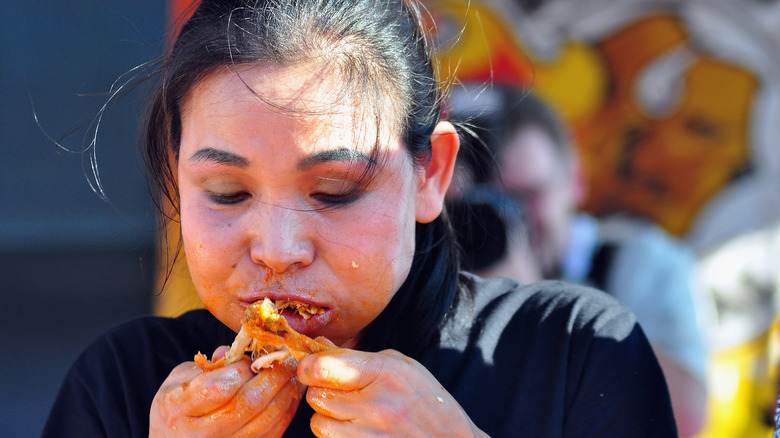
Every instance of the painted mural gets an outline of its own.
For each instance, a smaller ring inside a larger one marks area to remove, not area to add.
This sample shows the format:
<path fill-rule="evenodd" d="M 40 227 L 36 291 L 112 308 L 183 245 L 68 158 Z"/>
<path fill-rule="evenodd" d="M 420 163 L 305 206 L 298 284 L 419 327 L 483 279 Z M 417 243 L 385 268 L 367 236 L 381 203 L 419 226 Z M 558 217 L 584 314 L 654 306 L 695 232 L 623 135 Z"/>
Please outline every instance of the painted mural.
<path fill-rule="evenodd" d="M 454 74 L 460 82 L 507 83 L 528 87 L 557 107 L 573 126 L 590 183 L 590 196 L 583 207 L 597 215 L 628 211 L 654 220 L 671 233 L 689 241 L 696 250 L 703 253 L 728 238 L 780 218 L 780 202 L 770 186 L 778 181 L 778 113 L 780 67 L 780 12 L 776 2 L 550 0 L 431 1 L 427 2 L 433 19 L 444 76 Z"/>

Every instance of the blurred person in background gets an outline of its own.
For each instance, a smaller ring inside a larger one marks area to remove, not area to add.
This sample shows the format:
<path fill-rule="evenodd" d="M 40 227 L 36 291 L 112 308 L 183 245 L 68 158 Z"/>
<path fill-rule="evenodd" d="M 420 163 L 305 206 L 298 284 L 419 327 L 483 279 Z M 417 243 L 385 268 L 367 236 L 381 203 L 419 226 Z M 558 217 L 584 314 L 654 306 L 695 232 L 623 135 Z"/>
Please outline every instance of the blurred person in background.
<path fill-rule="evenodd" d="M 452 113 L 473 121 L 479 134 L 487 138 L 487 146 L 494 149 L 499 176 L 496 186 L 510 195 L 522 216 L 516 216 L 516 221 L 524 223 L 526 239 L 515 239 L 509 247 L 517 252 L 530 251 L 535 270 L 527 267 L 496 271 L 500 275 L 514 276 L 522 281 L 534 281 L 536 274 L 548 279 L 561 279 L 591 286 L 605 291 L 625 304 L 634 312 L 652 344 L 661 364 L 670 389 L 675 414 L 681 436 L 693 436 L 701 429 L 707 404 L 706 381 L 707 348 L 697 318 L 693 281 L 694 255 L 686 246 L 649 221 L 627 216 L 597 219 L 579 210 L 578 206 L 586 195 L 587 185 L 568 131 L 555 111 L 539 98 L 522 90 L 494 85 L 467 99 L 455 97 L 451 99 Z M 476 270 L 483 275 L 489 275 L 494 266 L 507 266 L 506 248 L 502 257 Z M 531 273 L 532 278 L 523 278 L 524 273 Z M 460 189 L 468 196 L 470 190 Z"/>
<path fill-rule="evenodd" d="M 483 277 L 506 277 L 520 280 L 525 283 L 532 283 L 543 279 L 541 270 L 528 244 L 527 229 L 525 225 L 525 212 L 524 207 L 503 191 L 489 184 L 481 183 L 464 188 L 463 192 L 453 195 L 447 202 L 453 226 L 462 252 L 461 262 L 464 269 Z"/>
<path fill-rule="evenodd" d="M 483 277 L 507 277 L 530 283 L 544 279 L 540 268 L 529 246 L 526 222 L 527 208 L 494 182 L 498 172 L 493 153 L 496 147 L 498 126 L 496 114 L 501 105 L 502 94 L 499 87 L 483 88 L 474 91 L 464 88 L 456 88 L 451 92 L 447 106 L 451 116 L 460 127 L 460 141 L 463 146 L 459 151 L 453 178 L 446 198 L 451 220 L 461 251 L 461 262 L 464 269 Z"/>

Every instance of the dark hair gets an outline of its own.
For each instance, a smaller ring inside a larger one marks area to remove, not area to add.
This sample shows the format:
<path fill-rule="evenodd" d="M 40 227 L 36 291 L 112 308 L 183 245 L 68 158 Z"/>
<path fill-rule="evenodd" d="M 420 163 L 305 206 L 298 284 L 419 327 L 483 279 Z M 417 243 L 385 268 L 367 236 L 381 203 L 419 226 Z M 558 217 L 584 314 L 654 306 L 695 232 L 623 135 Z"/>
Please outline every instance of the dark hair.
<path fill-rule="evenodd" d="M 398 132 L 414 162 L 420 164 L 429 159 L 431 151 L 430 137 L 441 116 L 441 94 L 428 41 L 423 30 L 419 6 L 412 0 L 203 0 L 182 28 L 170 51 L 162 61 L 160 82 L 151 102 L 147 124 L 145 157 L 153 189 L 176 208 L 179 202 L 171 163 L 177 157 L 181 133 L 181 106 L 194 86 L 216 69 L 243 64 L 272 64 L 284 66 L 313 61 L 335 66 L 343 76 L 346 92 L 353 93 L 372 109 L 377 125 L 388 117 L 380 117 L 382 109 L 393 108 L 393 128 Z M 415 256 L 408 277 L 381 315 L 363 331 L 359 348 L 370 351 L 392 348 L 419 359 L 438 342 L 440 327 L 448 310 L 453 306 L 458 294 L 458 259 L 448 218 L 445 212 L 430 224 L 417 224 Z"/>
<path fill-rule="evenodd" d="M 571 160 L 572 154 L 569 132 L 558 114 L 552 107 L 535 95 L 527 91 L 509 87 L 502 89 L 504 96 L 504 106 L 501 119 L 499 151 L 513 135 L 530 126 L 540 127 L 553 141 L 556 148 L 556 152 L 563 162 Z"/>

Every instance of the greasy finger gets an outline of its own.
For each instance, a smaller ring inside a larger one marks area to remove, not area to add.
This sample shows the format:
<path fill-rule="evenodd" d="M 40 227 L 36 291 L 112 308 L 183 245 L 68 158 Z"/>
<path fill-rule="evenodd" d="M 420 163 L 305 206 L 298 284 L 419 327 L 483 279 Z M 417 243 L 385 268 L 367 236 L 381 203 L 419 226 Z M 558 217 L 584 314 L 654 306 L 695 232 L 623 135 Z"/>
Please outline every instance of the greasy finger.
<path fill-rule="evenodd" d="M 298 368 L 298 377 L 301 383 L 309 386 L 326 387 L 348 391 L 362 389 L 381 376 L 387 366 L 384 355 L 373 353 L 369 353 L 352 350 L 340 350 L 335 354 L 323 353 L 311 355 L 302 359 Z"/>
<path fill-rule="evenodd" d="M 230 346 L 226 345 L 222 345 L 222 346 L 217 347 L 212 355 L 212 362 L 215 362 L 223 358 L 228 351 L 230 350 Z"/>
<path fill-rule="evenodd" d="M 315 436 L 319 438 L 345 437 L 358 436 L 365 436 L 362 431 L 357 429 L 348 421 L 336 420 L 315 412 L 310 421 L 310 427 Z"/>
<path fill-rule="evenodd" d="M 250 371 L 248 360 L 244 360 L 219 369 L 208 372 L 202 372 L 190 381 L 183 381 L 167 395 L 169 402 L 183 406 L 182 412 L 190 416 L 200 416 L 217 409 L 237 394 L 244 384 L 254 377 L 254 373 Z"/>
<path fill-rule="evenodd" d="M 261 411 L 268 409 L 279 393 L 295 376 L 295 363 L 292 359 L 265 369 L 243 385 L 235 396 L 228 402 L 219 407 L 216 411 L 209 414 L 210 418 L 215 419 L 220 418 L 228 420 L 247 421 L 255 416 Z"/>
<path fill-rule="evenodd" d="M 302 396 L 302 390 L 303 386 L 298 383 L 297 379 L 291 378 L 278 392 L 271 402 L 258 414 L 248 420 L 241 429 L 241 432 L 236 436 L 282 436 L 292 419 L 296 411 Z"/>
<path fill-rule="evenodd" d="M 314 340 L 318 342 L 327 346 L 333 347 L 335 349 L 339 347 L 329 339 L 323 336 L 317 336 Z"/>
<path fill-rule="evenodd" d="M 350 391 L 346 392 L 330 388 L 314 387 L 309 387 L 306 396 L 306 401 L 316 413 L 338 420 L 349 421 L 361 416 L 361 412 L 365 406 L 361 403 L 360 396 L 356 391 Z"/>
<path fill-rule="evenodd" d="M 202 370 L 193 362 L 185 362 L 175 367 L 161 385 L 161 387 L 172 386 L 177 386 L 184 382 L 189 382 L 194 379 L 202 373 Z"/>
<path fill-rule="evenodd" d="M 190 382 L 202 374 L 202 370 L 193 362 L 185 362 L 175 367 L 161 385 L 155 397 L 154 402 L 157 406 L 167 406 L 173 410 L 182 410 L 182 405 L 180 402 L 183 397 L 183 393 L 189 389 Z"/>

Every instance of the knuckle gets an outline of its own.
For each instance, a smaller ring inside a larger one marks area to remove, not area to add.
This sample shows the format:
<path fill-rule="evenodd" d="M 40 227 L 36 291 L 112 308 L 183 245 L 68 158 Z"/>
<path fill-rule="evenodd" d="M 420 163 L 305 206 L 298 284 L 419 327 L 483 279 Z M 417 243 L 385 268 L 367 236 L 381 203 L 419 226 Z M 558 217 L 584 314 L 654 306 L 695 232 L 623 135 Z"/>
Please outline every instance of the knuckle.
<path fill-rule="evenodd" d="M 179 387 L 172 387 L 162 392 L 155 398 L 163 408 L 175 406 L 182 397 L 183 390 Z"/>

